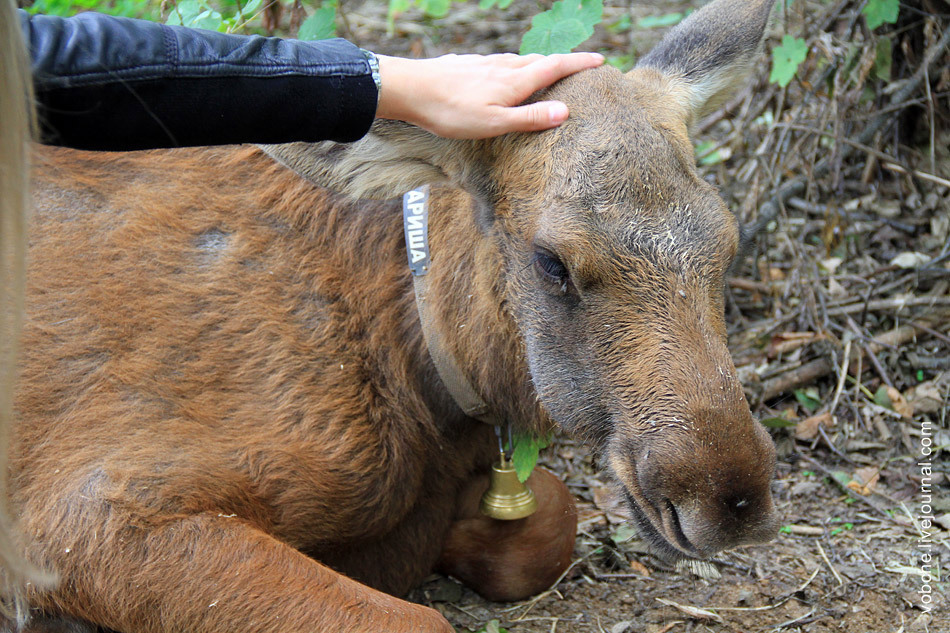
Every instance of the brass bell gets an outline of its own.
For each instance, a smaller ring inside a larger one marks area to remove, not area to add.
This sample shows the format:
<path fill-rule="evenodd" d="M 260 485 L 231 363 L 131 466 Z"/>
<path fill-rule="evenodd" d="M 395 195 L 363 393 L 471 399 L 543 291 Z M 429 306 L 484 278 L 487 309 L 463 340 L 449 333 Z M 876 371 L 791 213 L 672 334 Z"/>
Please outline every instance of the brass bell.
<path fill-rule="evenodd" d="M 538 504 L 534 494 L 526 484 L 519 481 L 515 470 L 510 460 L 506 458 L 505 452 L 501 452 L 500 461 L 493 465 L 492 469 L 490 486 L 481 498 L 480 511 L 488 517 L 499 520 L 512 520 L 521 519 L 531 515 L 537 510 Z"/>

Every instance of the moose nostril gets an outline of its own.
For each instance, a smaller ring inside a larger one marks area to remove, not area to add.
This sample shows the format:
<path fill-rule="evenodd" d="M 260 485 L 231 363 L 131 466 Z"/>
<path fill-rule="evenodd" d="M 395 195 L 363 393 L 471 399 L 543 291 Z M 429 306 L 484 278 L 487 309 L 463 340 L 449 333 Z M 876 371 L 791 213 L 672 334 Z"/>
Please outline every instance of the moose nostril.
<path fill-rule="evenodd" d="M 668 498 L 663 498 L 663 508 L 664 522 L 667 526 L 669 531 L 676 542 L 683 549 L 690 552 L 696 552 L 696 549 L 683 531 L 679 515 L 674 504 Z"/>

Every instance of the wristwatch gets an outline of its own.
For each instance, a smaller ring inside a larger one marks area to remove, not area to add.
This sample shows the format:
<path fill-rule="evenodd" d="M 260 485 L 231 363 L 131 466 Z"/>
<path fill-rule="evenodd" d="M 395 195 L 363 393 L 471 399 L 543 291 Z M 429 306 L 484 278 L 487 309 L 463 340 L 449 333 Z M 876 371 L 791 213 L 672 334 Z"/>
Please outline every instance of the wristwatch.
<path fill-rule="evenodd" d="M 377 89 L 377 101 L 378 101 L 382 86 L 381 81 L 378 58 L 373 52 L 365 49 L 360 49 L 370 66 L 372 77 Z"/>

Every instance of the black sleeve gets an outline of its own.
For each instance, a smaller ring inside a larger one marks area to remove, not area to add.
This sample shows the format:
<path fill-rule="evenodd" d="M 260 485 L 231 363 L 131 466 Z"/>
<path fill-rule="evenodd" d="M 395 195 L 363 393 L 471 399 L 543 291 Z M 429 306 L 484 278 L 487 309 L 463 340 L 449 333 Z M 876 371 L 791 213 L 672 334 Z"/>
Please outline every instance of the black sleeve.
<path fill-rule="evenodd" d="M 367 132 L 376 112 L 377 91 L 366 56 L 358 47 L 340 39 L 315 42 L 233 35 L 89 13 L 67 18 L 32 16 L 19 10 L 22 31 L 31 55 L 33 76 L 44 142 L 94 150 L 125 150 L 198 145 L 333 140 L 343 142 L 355 141 Z"/>

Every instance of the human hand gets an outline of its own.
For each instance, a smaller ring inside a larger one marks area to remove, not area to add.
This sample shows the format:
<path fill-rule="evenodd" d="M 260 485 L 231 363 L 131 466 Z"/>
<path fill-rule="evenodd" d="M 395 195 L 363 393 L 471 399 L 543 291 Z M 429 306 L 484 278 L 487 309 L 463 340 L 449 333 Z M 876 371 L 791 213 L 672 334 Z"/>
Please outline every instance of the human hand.
<path fill-rule="evenodd" d="M 597 53 L 573 53 L 546 56 L 505 54 L 488 55 L 450 55 L 429 59 L 412 59 L 378 56 L 382 87 L 376 117 L 407 121 L 443 137 L 477 139 L 518 131 L 538 131 L 557 126 L 566 120 L 569 113 L 566 105 L 558 100 L 519 105 L 533 93 L 575 72 L 601 65 L 605 59 Z"/>

